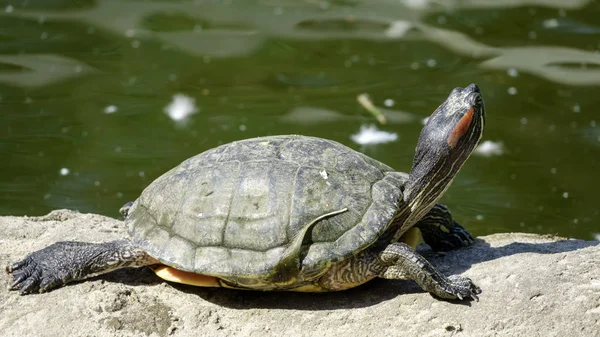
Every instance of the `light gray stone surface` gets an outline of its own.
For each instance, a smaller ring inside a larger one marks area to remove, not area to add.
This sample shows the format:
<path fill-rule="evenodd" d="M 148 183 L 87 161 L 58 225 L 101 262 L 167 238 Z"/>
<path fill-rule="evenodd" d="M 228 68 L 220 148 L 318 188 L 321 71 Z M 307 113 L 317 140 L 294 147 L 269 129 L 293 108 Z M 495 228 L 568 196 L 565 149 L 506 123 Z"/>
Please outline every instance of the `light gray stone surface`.
<path fill-rule="evenodd" d="M 479 302 L 449 302 L 436 299 L 421 290 L 413 282 L 378 280 L 345 292 L 320 294 L 284 293 L 267 293 L 210 288 L 198 288 L 169 284 L 159 279 L 147 268 L 123 270 L 67 286 L 45 294 L 22 296 L 6 290 L 10 280 L 5 272 L 0 273 L 0 330 L 1 336 L 230 336 L 542 336 L 600 336 L 600 244 L 596 241 L 569 240 L 558 237 L 511 233 L 480 237 L 473 247 L 440 256 L 422 248 L 422 253 L 445 273 L 460 273 L 473 279 L 483 290 Z M 20 259 L 30 252 L 62 240 L 106 241 L 126 236 L 122 221 L 98 215 L 59 210 L 42 217 L 0 217 L 0 266 Z"/>

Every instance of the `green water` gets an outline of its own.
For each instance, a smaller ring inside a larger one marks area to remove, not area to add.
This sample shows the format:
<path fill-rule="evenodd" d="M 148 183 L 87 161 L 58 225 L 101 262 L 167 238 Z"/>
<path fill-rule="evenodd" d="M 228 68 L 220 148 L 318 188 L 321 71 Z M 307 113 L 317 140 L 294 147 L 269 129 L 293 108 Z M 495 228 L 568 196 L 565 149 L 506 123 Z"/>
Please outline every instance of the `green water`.
<path fill-rule="evenodd" d="M 484 139 L 502 147 L 490 156 L 472 155 L 444 198 L 458 220 L 476 235 L 512 231 L 547 233 L 590 239 L 600 234 L 599 182 L 600 139 L 600 4 L 590 0 L 436 0 L 378 0 L 150 1 L 0 0 L 0 215 L 41 215 L 60 207 L 117 216 L 120 205 L 135 198 L 155 178 L 188 157 L 227 142 L 250 137 L 294 133 L 334 139 L 403 171 L 409 170 L 421 123 L 446 97 L 453 87 L 479 84 L 488 110 Z M 397 135 L 396 142 L 359 146 L 350 138 L 367 124 Z M 177 94 L 194 100 L 195 113 L 179 123 L 164 112 Z M 356 100 L 358 95 L 367 94 L 375 105 L 384 109 L 389 123 L 381 126 Z"/>

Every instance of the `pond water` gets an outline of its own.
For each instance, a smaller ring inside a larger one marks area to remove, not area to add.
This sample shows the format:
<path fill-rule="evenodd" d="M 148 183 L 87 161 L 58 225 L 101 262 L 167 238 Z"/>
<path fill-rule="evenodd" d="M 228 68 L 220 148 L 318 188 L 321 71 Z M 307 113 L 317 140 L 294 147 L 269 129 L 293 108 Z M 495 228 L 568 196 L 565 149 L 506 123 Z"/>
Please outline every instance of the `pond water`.
<path fill-rule="evenodd" d="M 457 219 L 476 235 L 512 231 L 556 234 L 586 239 L 600 238 L 600 220 L 598 167 L 600 163 L 600 3 L 590 0 L 331 0 L 195 1 L 91 0 L 0 0 L 0 215 L 41 215 L 60 207 L 118 217 L 118 207 L 135 198 L 155 178 L 188 157 L 227 142 L 251 137 L 279 134 L 302 134 L 334 139 L 402 171 L 409 171 L 422 122 L 455 87 L 478 83 L 486 103 L 487 120 L 483 146 L 470 158 L 443 199 Z M 366 100 L 383 113 L 388 122 L 382 125 L 365 107 Z"/>

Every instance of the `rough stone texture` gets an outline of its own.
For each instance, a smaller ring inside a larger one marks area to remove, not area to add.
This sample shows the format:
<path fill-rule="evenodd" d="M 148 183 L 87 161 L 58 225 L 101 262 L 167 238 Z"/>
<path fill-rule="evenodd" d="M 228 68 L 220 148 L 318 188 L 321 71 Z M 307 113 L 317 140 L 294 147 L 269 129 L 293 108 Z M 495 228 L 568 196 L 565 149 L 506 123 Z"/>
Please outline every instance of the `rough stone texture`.
<path fill-rule="evenodd" d="M 322 294 L 280 293 L 265 293 L 191 287 L 164 283 L 146 268 L 123 270 L 67 286 L 45 294 L 24 296 L 0 289 L 0 336 L 226 336 L 393 336 L 600 336 L 600 243 L 596 241 L 569 240 L 558 237 L 511 233 L 481 237 L 473 247 L 439 256 L 423 248 L 422 253 L 445 273 L 460 273 L 473 279 L 483 290 L 479 302 L 447 302 L 436 299 L 420 290 L 413 282 L 376 280 L 358 288 L 343 292 Z M 21 258 L 31 251 L 61 240 L 104 241 L 124 237 L 123 222 L 102 216 L 61 210 L 42 217 L 0 217 L 0 265 L 4 266 Z M 0 284 L 6 289 L 10 281 L 8 274 L 1 272 Z"/>

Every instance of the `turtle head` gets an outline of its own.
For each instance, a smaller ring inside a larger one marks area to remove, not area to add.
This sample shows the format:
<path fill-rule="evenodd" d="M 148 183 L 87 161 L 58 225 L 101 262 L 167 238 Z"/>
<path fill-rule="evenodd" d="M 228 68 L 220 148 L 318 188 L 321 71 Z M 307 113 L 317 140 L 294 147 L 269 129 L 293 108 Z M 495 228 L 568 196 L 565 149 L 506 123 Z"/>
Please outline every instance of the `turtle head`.
<path fill-rule="evenodd" d="M 484 105 L 479 88 L 474 83 L 464 88 L 455 88 L 444 102 L 435 110 L 426 123 L 420 134 L 412 167 L 403 197 L 417 220 L 433 206 L 446 190 L 464 163 L 477 145 L 482 136 L 485 122 L 485 112 Z"/>

